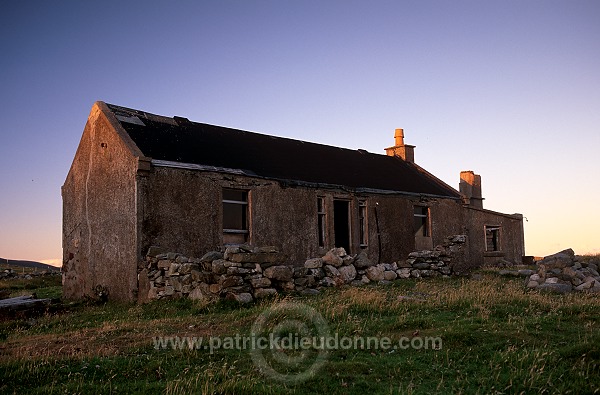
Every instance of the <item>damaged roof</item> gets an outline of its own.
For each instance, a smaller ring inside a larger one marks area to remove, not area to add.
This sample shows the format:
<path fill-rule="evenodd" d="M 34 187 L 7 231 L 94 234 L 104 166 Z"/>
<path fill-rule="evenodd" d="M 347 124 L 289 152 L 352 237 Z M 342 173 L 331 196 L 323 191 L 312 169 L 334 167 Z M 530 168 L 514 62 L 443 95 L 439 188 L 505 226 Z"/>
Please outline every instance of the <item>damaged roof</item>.
<path fill-rule="evenodd" d="M 461 197 L 458 192 L 416 165 L 396 157 L 290 139 L 190 121 L 181 117 L 167 118 L 118 106 L 107 104 L 124 129 L 145 156 L 151 158 L 155 164 L 159 161 L 196 165 L 221 169 L 239 170 L 244 174 L 276 180 L 291 184 L 300 183 L 335 186 L 357 190 L 374 190 L 432 195 L 455 198 Z"/>

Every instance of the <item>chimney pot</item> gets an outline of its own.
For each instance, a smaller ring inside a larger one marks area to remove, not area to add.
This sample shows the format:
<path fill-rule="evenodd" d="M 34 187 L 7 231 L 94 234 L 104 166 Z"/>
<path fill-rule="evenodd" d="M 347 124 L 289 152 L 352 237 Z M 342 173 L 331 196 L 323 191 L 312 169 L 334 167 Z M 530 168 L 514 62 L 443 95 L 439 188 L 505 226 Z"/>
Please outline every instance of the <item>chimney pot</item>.
<path fill-rule="evenodd" d="M 394 134 L 395 140 L 395 145 L 398 146 L 404 146 L 404 132 L 402 128 L 397 128 L 399 129 L 395 129 L 395 136 Z"/>

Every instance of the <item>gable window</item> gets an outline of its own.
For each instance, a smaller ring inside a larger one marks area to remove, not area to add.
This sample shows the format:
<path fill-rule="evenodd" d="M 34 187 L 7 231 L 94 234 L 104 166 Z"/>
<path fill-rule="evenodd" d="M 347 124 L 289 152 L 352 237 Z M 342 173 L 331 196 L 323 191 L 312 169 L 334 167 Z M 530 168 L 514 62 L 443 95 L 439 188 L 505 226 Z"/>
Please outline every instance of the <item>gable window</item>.
<path fill-rule="evenodd" d="M 368 240 L 367 217 L 367 205 L 366 201 L 359 201 L 359 227 L 360 247 L 366 247 L 368 244 Z"/>
<path fill-rule="evenodd" d="M 238 244 L 242 244 L 248 241 L 249 232 L 248 215 L 248 192 L 244 190 L 231 189 L 223 188 L 223 242 L 225 245 Z"/>
<path fill-rule="evenodd" d="M 414 206 L 414 228 L 415 236 L 431 237 L 430 230 L 430 223 L 429 208 L 424 206 Z"/>
<path fill-rule="evenodd" d="M 485 225 L 485 245 L 486 251 L 500 251 L 500 226 Z"/>
<path fill-rule="evenodd" d="M 325 209 L 324 198 L 318 196 L 317 201 L 317 211 L 318 233 L 318 243 L 319 247 L 325 247 L 326 243 L 326 213 Z"/>

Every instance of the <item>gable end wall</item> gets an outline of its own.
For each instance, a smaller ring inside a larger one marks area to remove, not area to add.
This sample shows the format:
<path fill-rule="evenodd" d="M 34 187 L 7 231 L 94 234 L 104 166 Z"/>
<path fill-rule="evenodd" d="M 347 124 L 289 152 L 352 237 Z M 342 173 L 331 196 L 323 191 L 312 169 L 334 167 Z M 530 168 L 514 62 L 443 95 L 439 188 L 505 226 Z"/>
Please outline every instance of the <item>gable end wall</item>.
<path fill-rule="evenodd" d="M 105 105 L 97 102 L 92 109 L 71 168 L 62 188 L 63 204 L 63 296 L 68 299 L 80 299 L 93 294 L 92 289 L 97 286 L 107 287 L 110 299 L 125 301 L 133 301 L 137 296 L 137 280 L 136 179 L 138 160 L 132 153 L 130 147 L 123 141 L 103 110 Z"/>

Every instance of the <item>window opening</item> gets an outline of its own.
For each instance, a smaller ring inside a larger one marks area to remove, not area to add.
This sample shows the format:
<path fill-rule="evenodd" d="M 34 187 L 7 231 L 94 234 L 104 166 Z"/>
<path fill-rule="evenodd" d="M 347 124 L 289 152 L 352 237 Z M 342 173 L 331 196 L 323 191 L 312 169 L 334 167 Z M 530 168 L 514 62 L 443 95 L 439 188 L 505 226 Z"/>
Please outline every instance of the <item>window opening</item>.
<path fill-rule="evenodd" d="M 367 209 L 367 205 L 366 201 L 359 201 L 359 231 L 360 233 L 359 238 L 359 242 L 361 247 L 366 247 L 368 244 L 368 232 Z"/>
<path fill-rule="evenodd" d="M 430 236 L 429 213 L 429 208 L 422 206 L 414 206 L 414 226 L 415 236 L 421 236 L 428 237 Z"/>
<path fill-rule="evenodd" d="M 223 241 L 224 245 L 237 244 L 247 243 L 249 234 L 248 217 L 248 192 L 244 190 L 228 189 L 223 189 Z"/>

